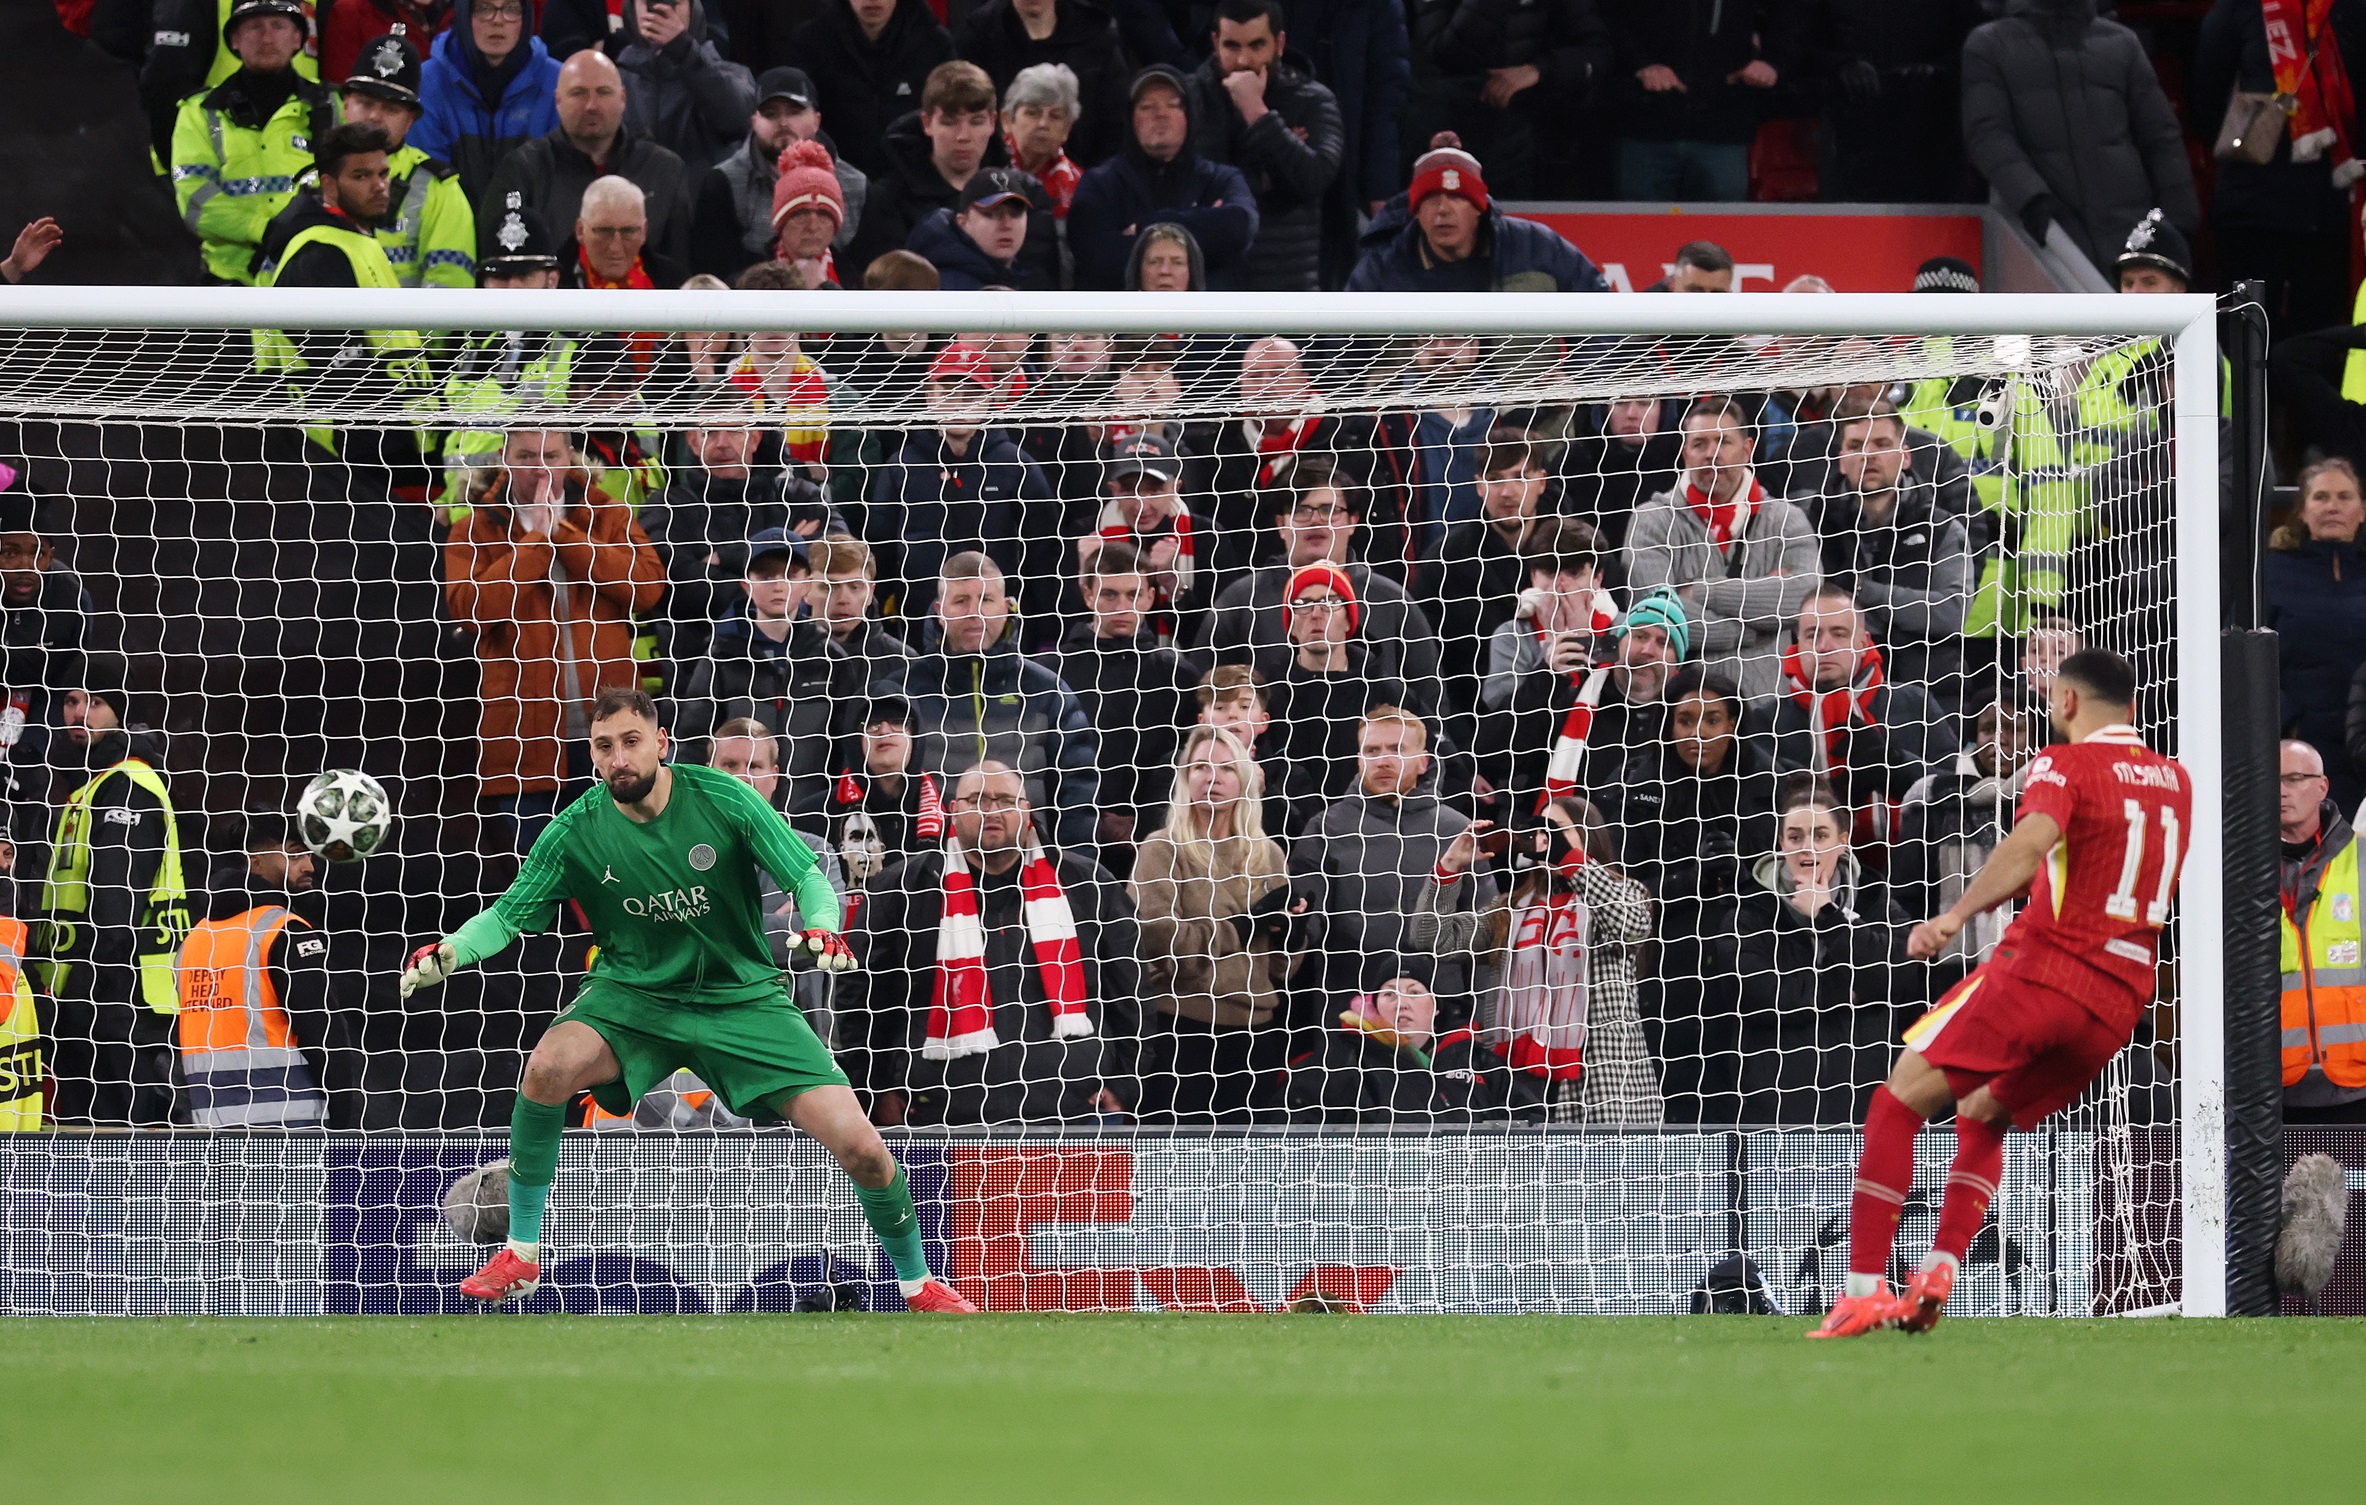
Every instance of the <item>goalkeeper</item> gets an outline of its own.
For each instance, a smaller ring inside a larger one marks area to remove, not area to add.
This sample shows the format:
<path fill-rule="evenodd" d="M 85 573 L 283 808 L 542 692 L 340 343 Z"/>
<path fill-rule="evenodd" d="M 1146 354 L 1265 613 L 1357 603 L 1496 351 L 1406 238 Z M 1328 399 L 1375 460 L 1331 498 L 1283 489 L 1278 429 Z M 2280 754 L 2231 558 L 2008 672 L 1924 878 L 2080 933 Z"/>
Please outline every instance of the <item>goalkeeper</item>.
<path fill-rule="evenodd" d="M 727 773 L 664 762 L 669 741 L 645 692 L 630 688 L 604 691 L 593 704 L 588 738 L 603 787 L 573 802 L 540 835 L 508 893 L 449 937 L 415 952 L 400 987 L 406 997 L 506 948 L 522 932 L 546 927 L 562 899 L 578 903 L 600 947 L 572 1007 L 546 1030 L 526 1066 L 512 1121 L 510 1242 L 458 1288 L 470 1298 L 495 1303 L 533 1293 L 540 1281 L 540 1229 L 569 1100 L 587 1087 L 604 1109 L 627 1115 L 642 1094 L 681 1067 L 692 1069 L 739 1114 L 784 1116 L 826 1147 L 854 1180 L 861 1209 L 889 1255 L 906 1303 L 919 1311 L 975 1311 L 928 1270 L 907 1177 L 863 1112 L 844 1075 L 791 999 L 765 937 L 759 867 L 793 895 L 808 924 L 802 947 L 826 970 L 852 969 L 856 962 L 836 928 L 839 908 L 810 851 L 760 795 Z"/>

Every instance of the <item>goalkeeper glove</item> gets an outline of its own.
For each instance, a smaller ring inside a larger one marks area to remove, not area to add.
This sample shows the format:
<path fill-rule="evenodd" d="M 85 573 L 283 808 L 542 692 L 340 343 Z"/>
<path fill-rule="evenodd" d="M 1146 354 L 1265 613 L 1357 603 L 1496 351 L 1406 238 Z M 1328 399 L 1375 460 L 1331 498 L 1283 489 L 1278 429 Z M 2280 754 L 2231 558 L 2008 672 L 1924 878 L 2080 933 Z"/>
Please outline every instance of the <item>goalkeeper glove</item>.
<path fill-rule="evenodd" d="M 407 1000 L 417 990 L 438 986 L 459 968 L 456 955 L 450 944 L 438 942 L 422 946 L 414 952 L 400 981 L 400 995 Z"/>
<path fill-rule="evenodd" d="M 816 967 L 825 971 L 846 971 L 855 969 L 857 961 L 843 936 L 835 932 L 821 929 L 808 929 L 803 934 L 803 947 L 814 957 Z"/>

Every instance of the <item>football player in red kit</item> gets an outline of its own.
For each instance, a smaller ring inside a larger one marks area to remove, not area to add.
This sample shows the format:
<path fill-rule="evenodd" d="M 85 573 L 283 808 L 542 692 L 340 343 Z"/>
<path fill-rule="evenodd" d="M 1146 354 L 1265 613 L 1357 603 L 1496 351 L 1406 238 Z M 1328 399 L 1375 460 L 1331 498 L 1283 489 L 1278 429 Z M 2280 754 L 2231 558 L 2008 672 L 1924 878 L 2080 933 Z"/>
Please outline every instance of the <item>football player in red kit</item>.
<path fill-rule="evenodd" d="M 2145 746 L 2130 722 L 2135 683 L 2129 663 L 2106 650 L 2086 649 L 2064 661 L 2049 696 L 2052 719 L 2069 745 L 2051 747 L 2028 768 L 2013 827 L 1950 910 L 1917 926 L 1907 942 L 1911 958 L 1932 958 L 1978 913 L 2026 893 L 2030 899 L 1989 957 L 1904 1034 L 1908 1048 L 1871 1103 L 1852 1197 L 1848 1285 L 1814 1338 L 1850 1337 L 1888 1327 L 1925 1331 L 1939 1321 L 1962 1258 L 1996 1193 L 2008 1125 L 2027 1130 L 2073 1102 L 2128 1041 L 2154 994 L 2158 936 L 2168 916 L 2191 823 L 2192 791 L 2184 768 Z M 1931 1251 L 1902 1294 L 1889 1292 L 1884 1276 L 1913 1171 L 1913 1142 L 1924 1121 L 1954 1104 L 1958 1142 Z"/>

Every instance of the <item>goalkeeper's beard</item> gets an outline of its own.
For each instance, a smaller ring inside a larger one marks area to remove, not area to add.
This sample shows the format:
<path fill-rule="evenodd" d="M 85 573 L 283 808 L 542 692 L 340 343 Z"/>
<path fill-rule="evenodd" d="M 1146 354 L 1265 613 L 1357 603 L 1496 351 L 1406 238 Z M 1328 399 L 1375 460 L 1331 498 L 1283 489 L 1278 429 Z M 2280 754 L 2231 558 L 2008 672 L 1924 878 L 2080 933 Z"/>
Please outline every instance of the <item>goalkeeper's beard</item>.
<path fill-rule="evenodd" d="M 607 776 L 606 787 L 616 804 L 625 806 L 636 805 L 648 798 L 654 790 L 658 773 L 638 774 L 628 770 L 618 770 Z"/>

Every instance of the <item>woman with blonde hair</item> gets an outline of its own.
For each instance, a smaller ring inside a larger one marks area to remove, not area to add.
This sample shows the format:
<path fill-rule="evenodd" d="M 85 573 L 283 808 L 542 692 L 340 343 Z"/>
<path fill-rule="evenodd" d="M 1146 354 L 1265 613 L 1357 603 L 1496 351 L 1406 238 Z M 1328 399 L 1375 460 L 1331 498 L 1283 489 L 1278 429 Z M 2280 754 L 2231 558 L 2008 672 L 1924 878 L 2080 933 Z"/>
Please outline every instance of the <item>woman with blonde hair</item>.
<path fill-rule="evenodd" d="M 1166 1026 L 1146 1028 L 1142 1116 L 1178 1122 L 1244 1121 L 1258 1075 L 1280 1067 L 1287 1032 L 1276 1019 L 1291 969 L 1289 887 L 1282 850 L 1263 830 L 1261 769 L 1246 747 L 1225 728 L 1193 728 L 1180 750 L 1166 822 L 1139 844 L 1130 885 L 1137 908 L 1144 967 L 1144 1016 Z"/>

